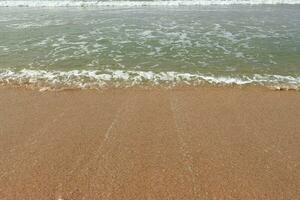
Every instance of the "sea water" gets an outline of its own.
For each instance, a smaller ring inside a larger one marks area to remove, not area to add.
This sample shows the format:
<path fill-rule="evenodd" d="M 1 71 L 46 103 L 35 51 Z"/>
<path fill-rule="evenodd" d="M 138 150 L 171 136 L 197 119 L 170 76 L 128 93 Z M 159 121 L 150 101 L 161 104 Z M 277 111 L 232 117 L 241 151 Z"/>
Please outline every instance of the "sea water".
<path fill-rule="evenodd" d="M 162 85 L 175 86 L 179 84 L 194 85 L 261 85 L 278 88 L 300 89 L 300 5 L 298 0 L 224 0 L 212 1 L 208 0 L 154 1 L 54 1 L 31 0 L 27 1 L 6 0 L 0 2 L 0 84 L 22 84 L 53 88 L 67 87 L 78 88 L 99 88 L 107 86 Z"/>

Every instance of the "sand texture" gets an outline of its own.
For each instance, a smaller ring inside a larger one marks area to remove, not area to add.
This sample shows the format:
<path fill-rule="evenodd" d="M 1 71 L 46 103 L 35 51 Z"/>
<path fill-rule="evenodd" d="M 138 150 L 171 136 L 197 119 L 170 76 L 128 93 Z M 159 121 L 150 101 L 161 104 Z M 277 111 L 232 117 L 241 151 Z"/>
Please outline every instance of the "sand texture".
<path fill-rule="evenodd" d="M 201 199 L 274 199 L 295 200 L 300 199 L 300 92 L 286 92 L 255 88 L 181 88 L 169 90 L 161 89 L 109 89 L 100 91 L 90 90 L 75 90 L 55 92 L 40 92 L 26 89 L 1 87 L 0 92 L 0 200 L 27 200 L 62 199 L 67 200 L 88 199 L 115 200 L 120 199 L 129 200 L 176 199 L 180 200 Z"/>

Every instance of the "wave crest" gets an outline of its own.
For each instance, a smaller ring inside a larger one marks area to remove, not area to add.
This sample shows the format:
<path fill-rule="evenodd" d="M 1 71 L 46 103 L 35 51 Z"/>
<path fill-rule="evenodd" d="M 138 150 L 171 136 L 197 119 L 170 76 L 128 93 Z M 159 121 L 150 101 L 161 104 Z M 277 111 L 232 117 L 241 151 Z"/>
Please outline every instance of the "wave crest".
<path fill-rule="evenodd" d="M 0 2 L 0 7 L 86 7 L 109 6 L 152 6 L 177 6 L 200 5 L 232 5 L 236 4 L 241 5 L 249 5 L 272 4 L 300 4 L 300 0 L 165 0 L 139 1 L 135 0 L 131 1 L 121 0 L 112 1 L 86 0 L 88 1 L 80 0 L 31 0 L 26 1 L 24 0 L 5 0 Z"/>

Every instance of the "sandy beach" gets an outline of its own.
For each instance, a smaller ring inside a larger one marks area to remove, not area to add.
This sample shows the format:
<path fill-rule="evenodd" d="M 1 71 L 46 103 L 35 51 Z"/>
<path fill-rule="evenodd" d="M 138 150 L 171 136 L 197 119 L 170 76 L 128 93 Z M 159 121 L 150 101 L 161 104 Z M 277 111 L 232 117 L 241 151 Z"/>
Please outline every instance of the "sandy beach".
<path fill-rule="evenodd" d="M 11 199 L 62 199 L 66 200 L 81 199 L 181 199 L 272 199 L 297 200 L 300 196 L 300 93 L 296 91 L 274 91 L 267 89 L 253 87 L 249 88 L 203 87 L 168 89 L 140 89 L 74 90 L 41 92 L 29 89 L 0 87 L 0 200 Z"/>

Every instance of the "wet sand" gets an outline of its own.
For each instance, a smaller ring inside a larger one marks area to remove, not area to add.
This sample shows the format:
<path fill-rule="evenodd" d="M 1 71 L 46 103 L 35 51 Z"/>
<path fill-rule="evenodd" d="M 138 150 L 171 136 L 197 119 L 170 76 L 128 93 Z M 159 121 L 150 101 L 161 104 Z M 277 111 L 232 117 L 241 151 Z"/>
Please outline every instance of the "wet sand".
<path fill-rule="evenodd" d="M 185 199 L 300 199 L 300 92 L 290 91 L 275 91 L 257 88 L 185 88 L 169 90 L 159 89 L 111 89 L 99 91 L 89 90 L 81 91 L 41 92 L 18 88 L 9 88 L 1 87 L 0 92 L 0 199 L 62 199 L 66 200 L 81 199 Z"/>

